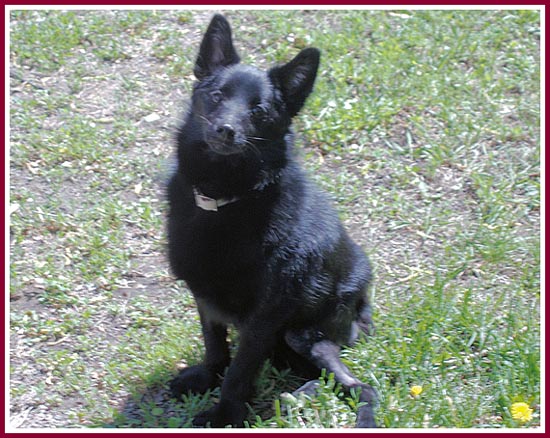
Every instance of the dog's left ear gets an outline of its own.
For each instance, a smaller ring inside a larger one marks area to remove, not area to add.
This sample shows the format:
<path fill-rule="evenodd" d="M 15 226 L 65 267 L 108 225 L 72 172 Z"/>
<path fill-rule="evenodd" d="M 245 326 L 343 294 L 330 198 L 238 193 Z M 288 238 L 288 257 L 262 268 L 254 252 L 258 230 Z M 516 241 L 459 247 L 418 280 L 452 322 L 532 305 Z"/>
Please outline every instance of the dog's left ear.
<path fill-rule="evenodd" d="M 240 59 L 235 50 L 232 41 L 231 29 L 227 20 L 221 14 L 216 14 L 210 23 L 201 43 L 199 52 L 194 69 L 194 74 L 196 78 L 200 80 L 214 73 L 218 68 L 239 63 Z"/>
<path fill-rule="evenodd" d="M 320 58 L 320 50 L 313 48 L 308 48 L 301 51 L 295 58 L 285 65 L 272 68 L 268 73 L 274 85 L 282 91 L 284 100 L 291 117 L 295 116 L 303 106 L 307 97 L 311 93 L 318 69 Z"/>

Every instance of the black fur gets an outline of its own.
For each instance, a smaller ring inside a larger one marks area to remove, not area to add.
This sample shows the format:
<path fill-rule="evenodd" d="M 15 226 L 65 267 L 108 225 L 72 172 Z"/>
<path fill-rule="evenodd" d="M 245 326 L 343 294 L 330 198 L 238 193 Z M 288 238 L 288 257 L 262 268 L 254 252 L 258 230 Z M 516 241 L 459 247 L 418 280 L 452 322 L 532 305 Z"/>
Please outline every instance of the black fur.
<path fill-rule="evenodd" d="M 196 300 L 205 341 L 206 357 L 202 364 L 184 369 L 171 384 L 176 396 L 189 391 L 200 393 L 219 385 L 219 377 L 227 367 L 218 405 L 194 418 L 195 426 L 241 425 L 247 413 L 245 402 L 251 399 L 256 374 L 265 360 L 271 358 L 276 365 L 291 366 L 299 372 L 316 377 L 324 367 L 347 389 L 360 388 L 363 405 L 358 412 L 357 427 L 375 427 L 372 408 L 376 398 L 374 390 L 354 377 L 338 357 L 341 345 L 353 342 L 360 330 L 368 331 L 371 325 L 369 304 L 366 292 L 371 276 L 369 262 L 360 248 L 350 240 L 325 194 L 311 184 L 293 158 L 291 120 L 299 111 L 312 90 L 321 54 L 314 48 L 305 49 L 288 63 L 265 72 L 242 64 L 233 46 L 229 23 L 220 15 L 215 15 L 204 36 L 194 71 L 198 81 L 194 87 L 191 109 L 178 135 L 178 167 L 169 184 L 168 192 L 170 209 L 168 227 L 170 265 L 176 276 L 186 281 Z M 212 212 L 195 205 L 194 190 L 212 199 L 230 199 L 229 203 Z M 240 333 L 238 352 L 231 361 L 226 338 L 228 324 L 233 324 Z M 301 389 L 311 392 L 315 385 L 310 383 Z"/>

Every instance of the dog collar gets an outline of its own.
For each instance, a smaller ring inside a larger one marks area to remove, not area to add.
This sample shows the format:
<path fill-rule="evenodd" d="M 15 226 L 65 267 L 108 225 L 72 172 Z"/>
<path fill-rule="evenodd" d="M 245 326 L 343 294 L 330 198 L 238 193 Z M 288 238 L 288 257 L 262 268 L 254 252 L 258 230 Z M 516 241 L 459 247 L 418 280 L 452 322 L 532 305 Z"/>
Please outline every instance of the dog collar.
<path fill-rule="evenodd" d="M 215 199 L 208 197 L 201 192 L 199 188 L 195 186 L 193 190 L 196 206 L 204 210 L 209 211 L 218 211 L 218 208 L 235 202 L 241 199 L 239 197 Z"/>
<path fill-rule="evenodd" d="M 241 200 L 242 198 L 237 196 L 230 198 L 222 198 L 216 199 L 208 197 L 200 190 L 198 186 L 193 186 L 193 190 L 196 206 L 207 211 L 218 211 L 219 208 L 224 206 Z M 264 177 L 253 187 L 252 191 L 260 192 L 270 185 L 278 181 L 281 173 L 280 171 L 266 171 L 263 173 Z"/>

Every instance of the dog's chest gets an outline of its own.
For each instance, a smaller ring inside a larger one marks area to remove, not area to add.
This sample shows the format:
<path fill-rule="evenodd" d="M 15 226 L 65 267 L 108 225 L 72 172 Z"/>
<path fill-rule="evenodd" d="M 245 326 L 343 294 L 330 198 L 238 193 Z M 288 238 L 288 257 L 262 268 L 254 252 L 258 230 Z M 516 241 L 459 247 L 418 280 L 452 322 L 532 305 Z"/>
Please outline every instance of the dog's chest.
<path fill-rule="evenodd" d="M 202 303 L 202 309 L 208 309 L 208 318 L 225 323 L 237 323 L 245 319 L 248 314 L 254 307 L 262 292 L 265 281 L 263 257 L 260 242 L 250 236 L 246 237 L 240 233 L 236 232 L 240 237 L 224 235 L 212 239 L 213 235 L 203 236 L 202 244 L 194 247 L 194 252 L 189 254 L 184 278 L 198 301 Z"/>
<path fill-rule="evenodd" d="M 258 220 L 253 214 L 226 214 L 226 211 L 220 212 L 210 212 L 206 211 L 198 214 L 181 229 L 183 241 L 181 253 L 187 253 L 188 261 L 196 270 L 217 276 L 226 274 L 231 275 L 257 264 L 262 255 L 263 229 Z M 226 210 L 230 208 L 237 209 L 238 205 L 222 207 Z"/>
<path fill-rule="evenodd" d="M 177 277 L 186 281 L 194 294 L 199 298 L 209 301 L 214 309 L 218 309 L 220 313 L 238 313 L 255 299 L 255 293 L 261 286 L 264 276 L 265 257 L 262 243 L 264 232 L 258 213 L 243 211 L 243 206 L 235 205 L 222 207 L 222 211 L 214 212 L 198 210 L 196 206 L 185 206 L 190 208 L 174 208 L 169 220 L 170 234 L 169 239 L 170 259 L 173 270 Z"/>

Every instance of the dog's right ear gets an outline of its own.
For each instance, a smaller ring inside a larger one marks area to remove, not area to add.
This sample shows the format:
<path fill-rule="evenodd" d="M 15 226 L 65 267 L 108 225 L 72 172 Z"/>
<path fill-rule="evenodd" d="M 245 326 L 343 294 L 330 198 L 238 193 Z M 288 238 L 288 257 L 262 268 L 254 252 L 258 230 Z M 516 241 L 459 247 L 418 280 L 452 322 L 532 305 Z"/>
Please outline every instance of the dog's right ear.
<path fill-rule="evenodd" d="M 232 41 L 231 29 L 227 20 L 221 14 L 216 14 L 210 23 L 201 43 L 199 52 L 194 69 L 194 74 L 197 79 L 201 80 L 210 75 L 219 68 L 238 63 L 240 59 L 235 50 Z"/>

